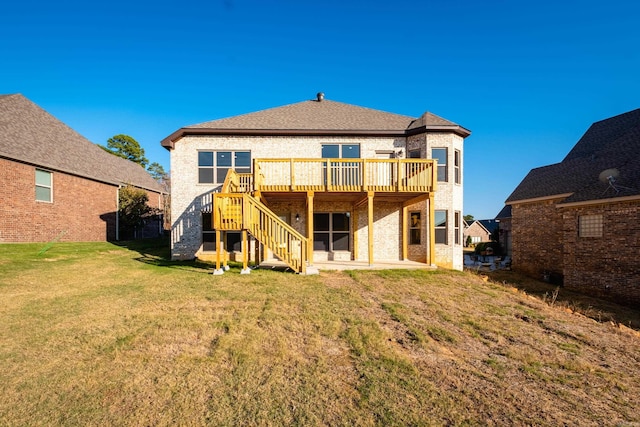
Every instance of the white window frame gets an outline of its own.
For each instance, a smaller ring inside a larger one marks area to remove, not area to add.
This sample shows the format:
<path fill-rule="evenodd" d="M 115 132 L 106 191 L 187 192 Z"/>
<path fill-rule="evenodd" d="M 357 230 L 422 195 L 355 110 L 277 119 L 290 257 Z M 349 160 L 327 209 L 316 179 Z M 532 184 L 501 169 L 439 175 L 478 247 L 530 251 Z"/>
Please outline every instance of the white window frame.
<path fill-rule="evenodd" d="M 197 179 L 198 184 L 210 185 L 213 184 L 224 184 L 224 178 L 218 181 L 218 172 L 221 168 L 227 170 L 232 169 L 237 171 L 240 173 L 251 173 L 252 169 L 252 154 L 250 150 L 197 150 L 197 166 L 198 170 Z M 241 166 L 239 167 L 236 165 L 237 153 L 249 153 L 249 166 Z M 231 166 L 218 166 L 219 161 L 218 156 L 219 153 L 230 153 L 231 159 Z M 213 157 L 212 161 L 213 165 L 200 166 L 200 153 L 211 153 Z M 212 170 L 212 182 L 205 181 L 201 181 L 200 176 L 201 170 Z"/>
<path fill-rule="evenodd" d="M 35 180 L 35 200 L 38 202 L 49 203 L 53 203 L 53 172 L 44 169 L 36 168 L 35 171 L 34 182 Z M 38 198 L 38 188 L 43 188 L 48 190 L 49 194 L 48 200 Z M 47 174 L 49 178 L 49 184 L 38 183 L 38 172 Z"/>
<path fill-rule="evenodd" d="M 437 182 L 449 182 L 448 165 L 448 153 L 449 151 L 447 147 L 432 147 L 432 159 L 436 159 L 433 153 L 437 150 L 444 150 L 444 157 L 445 163 L 437 162 Z M 440 179 L 441 171 L 443 171 L 444 179 Z"/>

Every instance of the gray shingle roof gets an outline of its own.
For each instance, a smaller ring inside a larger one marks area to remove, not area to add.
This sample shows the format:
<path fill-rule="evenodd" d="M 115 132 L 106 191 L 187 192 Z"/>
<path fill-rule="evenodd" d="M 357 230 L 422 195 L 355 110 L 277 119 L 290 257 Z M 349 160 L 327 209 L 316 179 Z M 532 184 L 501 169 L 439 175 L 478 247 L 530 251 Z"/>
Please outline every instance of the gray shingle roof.
<path fill-rule="evenodd" d="M 570 203 L 640 195 L 640 108 L 620 115 L 594 123 L 560 163 L 533 169 L 529 173 L 508 198 L 505 203 L 571 193 L 563 202 Z M 602 171 L 615 168 L 620 172 L 615 184 L 615 189 L 598 177 Z"/>
<path fill-rule="evenodd" d="M 454 123 L 430 113 L 426 113 L 416 118 L 348 104 L 324 99 L 323 101 L 311 100 L 232 117 L 215 120 L 184 127 L 163 140 L 162 145 L 171 149 L 175 141 L 188 134 L 230 134 L 251 132 L 255 134 L 289 134 L 293 133 L 306 134 L 346 134 L 355 133 L 404 135 L 412 131 L 419 132 L 425 129 L 446 130 L 460 134 L 465 137 L 471 134 L 468 130 Z"/>
<path fill-rule="evenodd" d="M 162 193 L 162 187 L 140 165 L 110 154 L 91 142 L 20 94 L 13 95 L 0 95 L 0 156 L 49 169 L 68 173 L 110 184 L 132 184 L 138 187 Z"/>

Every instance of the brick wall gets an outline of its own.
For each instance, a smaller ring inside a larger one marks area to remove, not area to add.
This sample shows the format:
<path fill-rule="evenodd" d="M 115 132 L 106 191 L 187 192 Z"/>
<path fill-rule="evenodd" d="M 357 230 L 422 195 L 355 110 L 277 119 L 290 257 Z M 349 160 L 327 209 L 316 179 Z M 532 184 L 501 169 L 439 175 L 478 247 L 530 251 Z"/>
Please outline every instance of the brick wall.
<path fill-rule="evenodd" d="M 37 202 L 35 198 L 35 167 L 0 158 L 0 201 L 0 242 L 45 242 L 58 238 L 62 241 L 102 241 L 115 238 L 115 220 L 117 187 L 58 172 L 53 172 L 53 203 Z"/>
<path fill-rule="evenodd" d="M 607 299 L 640 306 L 640 234 L 640 204 L 636 202 L 597 205 L 563 209 L 564 239 L 564 285 L 568 288 Z M 580 237 L 578 229 L 579 219 L 581 215 L 602 215 L 603 223 L 603 237 Z"/>
<path fill-rule="evenodd" d="M 519 271 L 536 278 L 542 278 L 543 272 L 547 271 L 556 275 L 562 275 L 563 269 L 563 247 L 562 243 L 563 233 L 562 215 L 556 206 L 557 200 L 548 200 L 544 201 L 516 204 L 512 205 L 512 226 L 514 231 L 512 245 L 512 269 Z"/>

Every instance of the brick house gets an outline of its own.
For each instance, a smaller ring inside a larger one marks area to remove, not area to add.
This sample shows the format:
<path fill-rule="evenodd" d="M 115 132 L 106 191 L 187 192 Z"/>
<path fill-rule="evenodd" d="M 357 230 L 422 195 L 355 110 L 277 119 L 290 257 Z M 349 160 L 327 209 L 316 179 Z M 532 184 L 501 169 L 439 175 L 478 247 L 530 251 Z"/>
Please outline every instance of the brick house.
<path fill-rule="evenodd" d="M 162 208 L 162 188 L 143 168 L 136 164 L 110 154 L 89 141 L 20 94 L 0 95 L 0 179 L 3 184 L 0 188 L 0 242 L 45 242 L 57 239 L 64 241 L 95 241 L 116 240 L 118 236 L 117 226 L 118 192 L 122 185 L 130 184 L 146 190 L 149 196 L 149 206 Z M 157 234 L 161 231 L 156 227 L 152 231 Z"/>
<path fill-rule="evenodd" d="M 640 250 L 640 108 L 593 124 L 561 162 L 531 170 L 506 201 L 511 208 L 513 267 L 535 277 L 541 277 L 581 292 L 636 305 L 640 304 L 640 261 L 638 257 Z"/>
<path fill-rule="evenodd" d="M 289 257 L 291 251 L 297 251 L 298 272 L 315 261 L 340 261 L 410 260 L 462 270 L 462 248 L 463 140 L 471 133 L 463 127 L 430 113 L 415 118 L 328 100 L 319 93 L 316 99 L 180 128 L 161 142 L 171 152 L 172 184 L 172 258 L 189 259 L 248 247 L 244 231 L 281 259 Z M 276 235 L 286 235 L 285 240 L 276 242 Z"/>
<path fill-rule="evenodd" d="M 476 220 L 472 221 L 469 225 L 464 231 L 464 242 L 466 242 L 467 238 L 471 236 L 471 243 L 474 244 L 491 241 L 491 237 L 495 230 L 498 229 L 498 221 L 490 219 L 488 220 Z"/>

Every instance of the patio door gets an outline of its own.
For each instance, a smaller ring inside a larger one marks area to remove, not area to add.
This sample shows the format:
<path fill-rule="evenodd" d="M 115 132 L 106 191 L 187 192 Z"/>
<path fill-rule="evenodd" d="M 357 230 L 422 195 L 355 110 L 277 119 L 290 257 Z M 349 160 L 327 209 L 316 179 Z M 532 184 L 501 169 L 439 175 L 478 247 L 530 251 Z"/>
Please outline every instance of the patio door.
<path fill-rule="evenodd" d="M 350 214 L 347 212 L 342 212 L 338 213 L 314 213 L 314 251 L 334 252 L 337 251 L 350 251 Z"/>

